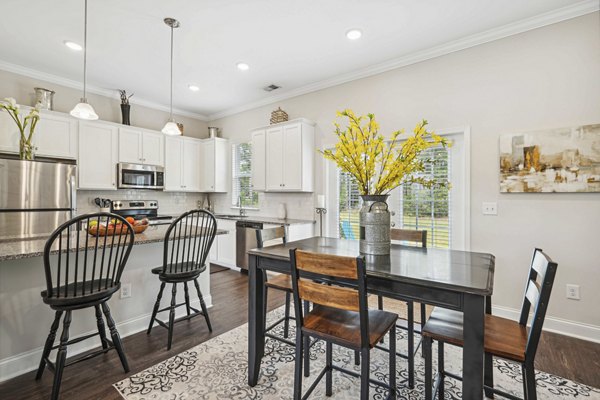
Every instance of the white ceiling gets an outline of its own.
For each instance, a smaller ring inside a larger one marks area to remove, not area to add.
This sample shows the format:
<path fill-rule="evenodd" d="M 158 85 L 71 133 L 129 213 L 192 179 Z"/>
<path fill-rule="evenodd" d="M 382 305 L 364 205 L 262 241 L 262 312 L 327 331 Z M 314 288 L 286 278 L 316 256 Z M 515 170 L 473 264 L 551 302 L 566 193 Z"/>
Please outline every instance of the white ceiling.
<path fill-rule="evenodd" d="M 164 17 L 175 17 L 182 23 L 175 33 L 174 107 L 194 114 L 214 117 L 247 106 L 323 86 L 323 82 L 336 83 L 337 78 L 358 76 L 362 70 L 372 71 L 380 64 L 387 65 L 434 48 L 488 31 L 511 32 L 506 26 L 521 21 L 555 22 L 548 15 L 575 16 L 565 10 L 575 9 L 580 14 L 588 12 L 596 1 L 548 0 L 268 0 L 89 0 L 88 45 L 88 83 L 93 91 L 122 88 L 135 93 L 135 99 L 164 106 L 169 103 L 169 29 L 163 22 Z M 50 75 L 55 80 L 82 80 L 82 52 L 74 52 L 62 44 L 68 39 L 83 44 L 83 0 L 2 0 L 0 18 L 0 68 L 21 66 Z M 363 30 L 363 37 L 356 41 L 349 41 L 344 34 L 350 27 Z M 272 82 L 283 87 L 269 94 L 261 89 Z M 250 71 L 237 71 L 236 62 L 248 62 Z M 192 83 L 200 86 L 200 91 L 192 92 L 186 87 Z"/>

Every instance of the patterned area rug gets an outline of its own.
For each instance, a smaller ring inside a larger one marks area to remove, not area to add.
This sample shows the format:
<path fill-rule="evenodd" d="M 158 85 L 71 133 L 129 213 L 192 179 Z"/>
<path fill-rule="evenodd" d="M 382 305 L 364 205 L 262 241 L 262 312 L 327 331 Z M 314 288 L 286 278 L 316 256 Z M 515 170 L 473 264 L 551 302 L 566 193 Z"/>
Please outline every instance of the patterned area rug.
<path fill-rule="evenodd" d="M 292 399 L 294 361 L 294 351 L 292 347 L 275 340 L 267 339 L 258 386 L 250 387 L 247 383 L 247 324 L 234 329 L 119 382 L 113 385 L 126 400 L 167 399 L 171 400 L 204 399 L 252 399 L 275 400 Z M 537 372 L 538 399 L 600 399 L 600 389 L 589 387 L 545 372 Z M 416 357 L 415 390 L 407 389 L 407 367 L 405 359 L 397 359 L 398 399 L 424 399 L 424 365 L 422 357 Z M 494 364 L 495 386 L 523 398 L 520 365 L 497 359 Z M 333 399 L 358 399 L 360 387 L 359 379 L 333 371 Z M 325 365 L 325 344 L 318 341 L 311 349 L 311 376 L 303 380 L 305 391 Z M 371 379 L 388 382 L 388 357 L 385 352 L 375 349 L 371 356 Z M 334 345 L 333 363 L 360 372 L 354 365 L 354 353 Z M 461 373 L 461 350 L 452 346 L 446 346 L 446 370 Z M 446 383 L 446 399 L 461 399 L 461 383 L 447 378 Z M 370 391 L 371 399 L 386 399 L 387 391 L 373 385 Z M 311 399 L 326 399 L 324 378 L 313 393 Z M 405 352 L 406 348 L 405 331 L 398 330 L 398 348 Z M 283 315 L 283 307 L 269 313 L 268 320 L 273 321 Z M 433 354 L 438 354 L 435 348 Z"/>

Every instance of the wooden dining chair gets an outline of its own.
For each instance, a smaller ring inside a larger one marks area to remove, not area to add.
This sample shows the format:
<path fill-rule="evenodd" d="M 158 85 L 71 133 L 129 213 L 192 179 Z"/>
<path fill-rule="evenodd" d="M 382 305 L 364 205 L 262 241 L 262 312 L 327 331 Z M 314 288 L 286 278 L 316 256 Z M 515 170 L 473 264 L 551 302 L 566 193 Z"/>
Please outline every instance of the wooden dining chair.
<path fill-rule="evenodd" d="M 523 388 L 526 400 L 537 400 L 534 361 L 555 277 L 557 266 L 542 250 L 536 248 L 533 257 L 527 280 L 519 322 L 487 314 L 485 318 L 484 350 L 487 354 L 516 362 L 521 364 L 523 379 Z M 439 400 L 444 398 L 444 377 L 448 376 L 461 380 L 461 377 L 445 370 L 444 365 L 444 343 L 463 347 L 463 317 L 462 313 L 437 307 L 432 313 L 423 330 L 425 361 L 425 380 L 426 398 L 431 400 L 433 391 L 437 391 Z M 432 385 L 432 340 L 438 341 L 438 372 L 434 389 Z M 493 376 L 489 375 L 486 379 L 486 392 L 492 392 L 511 399 L 520 399 L 515 396 L 497 389 L 493 387 Z M 527 326 L 530 313 L 533 308 L 533 316 L 529 332 Z M 493 374 L 491 369 L 488 374 Z"/>
<path fill-rule="evenodd" d="M 184 213 L 171 223 L 165 234 L 163 257 L 163 264 L 152 269 L 152 273 L 158 275 L 161 285 L 153 310 L 147 333 L 150 334 L 155 321 L 168 330 L 167 350 L 170 350 L 172 343 L 174 324 L 181 321 L 188 320 L 202 314 L 211 333 L 212 328 L 206 305 L 197 279 L 206 269 L 206 261 L 211 247 L 215 239 L 217 227 L 216 220 L 213 214 L 205 210 L 192 210 Z M 201 311 L 190 305 L 188 285 L 189 281 L 193 281 L 200 301 Z M 170 306 L 160 309 L 160 303 L 164 289 L 167 283 L 172 283 L 172 294 Z M 177 287 L 177 283 L 183 283 L 185 303 L 176 304 Z M 185 305 L 188 314 L 175 320 L 175 309 Z M 169 323 L 156 319 L 157 312 L 169 311 Z"/>
<path fill-rule="evenodd" d="M 47 289 L 41 292 L 43 302 L 55 311 L 55 317 L 46 340 L 35 379 L 40 380 L 47 365 L 55 375 L 50 399 L 58 399 L 64 368 L 115 349 L 126 373 L 130 371 L 121 340 L 107 302 L 121 288 L 120 280 L 134 241 L 134 232 L 130 224 L 120 216 L 108 213 L 94 213 L 79 216 L 64 223 L 53 232 L 45 244 L 43 258 Z M 94 307 L 98 332 L 69 340 L 69 331 L 72 318 L 72 311 Z M 102 348 L 66 362 L 68 346 L 96 336 L 100 337 Z M 83 223 L 87 228 L 95 223 L 108 225 L 114 221 L 120 229 L 106 230 L 106 236 L 93 237 L 78 229 Z M 54 344 L 57 331 L 64 313 L 63 327 L 58 346 Z M 58 349 L 55 364 L 49 360 L 50 351 Z M 102 313 L 106 319 L 111 338 L 107 338 Z"/>
<path fill-rule="evenodd" d="M 369 382 L 389 390 L 388 399 L 396 399 L 396 375 L 395 326 L 398 316 L 391 312 L 368 309 L 365 262 L 363 257 L 354 258 L 321 254 L 292 249 L 290 253 L 293 290 L 297 326 L 293 399 L 298 400 L 308 398 L 322 378 L 326 377 L 326 396 L 332 396 L 332 371 L 335 370 L 361 379 L 360 400 L 369 398 Z M 326 341 L 326 366 L 302 397 L 302 374 L 303 354 L 306 350 L 304 337 L 311 337 Z M 389 362 L 389 384 L 370 379 L 370 352 L 388 332 L 390 341 Z M 347 370 L 333 364 L 332 344 L 359 351 L 361 356 L 361 374 Z M 306 312 L 301 301 L 313 302 L 313 309 Z"/>
<path fill-rule="evenodd" d="M 407 359 L 408 365 L 408 384 L 409 388 L 414 388 L 414 357 L 418 350 L 421 340 L 415 346 L 414 339 L 414 332 L 421 333 L 426 320 L 426 305 L 420 302 L 420 329 L 415 331 L 414 324 L 414 305 L 413 301 L 406 301 L 407 307 L 407 321 L 406 326 L 399 324 L 397 326 L 402 329 L 407 331 L 408 335 L 408 350 L 406 354 L 398 352 L 397 355 L 402 358 Z M 427 247 L 427 230 L 415 230 L 399 229 L 390 229 L 390 240 L 406 242 L 425 248 Z M 378 295 L 378 310 L 384 310 L 383 296 Z"/>

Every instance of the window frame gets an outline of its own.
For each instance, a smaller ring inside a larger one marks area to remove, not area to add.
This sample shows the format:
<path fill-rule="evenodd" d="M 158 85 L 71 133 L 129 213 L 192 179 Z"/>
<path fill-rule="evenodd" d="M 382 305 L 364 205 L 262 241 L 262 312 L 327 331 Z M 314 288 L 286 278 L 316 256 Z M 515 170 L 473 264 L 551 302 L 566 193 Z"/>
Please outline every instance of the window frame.
<path fill-rule="evenodd" d="M 242 208 L 252 210 L 259 210 L 260 206 L 260 200 L 259 193 L 253 189 L 252 182 L 252 141 L 245 142 L 233 143 L 231 145 L 232 161 L 231 182 L 232 186 L 231 195 L 231 208 L 236 210 L 240 208 L 237 202 L 239 195 L 236 195 L 240 190 L 239 178 L 249 178 L 250 185 L 249 192 L 256 195 L 256 203 L 249 206 L 244 205 Z M 250 145 L 250 171 L 247 173 L 241 173 L 236 167 L 240 165 L 238 161 L 239 153 L 239 145 Z"/>

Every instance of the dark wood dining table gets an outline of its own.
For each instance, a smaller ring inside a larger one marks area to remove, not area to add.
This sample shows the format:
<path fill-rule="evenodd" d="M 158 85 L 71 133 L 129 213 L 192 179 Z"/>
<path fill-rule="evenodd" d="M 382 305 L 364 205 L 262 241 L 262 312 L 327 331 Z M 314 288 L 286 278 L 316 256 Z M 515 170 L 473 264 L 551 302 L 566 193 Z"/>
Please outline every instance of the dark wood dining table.
<path fill-rule="evenodd" d="M 368 292 L 400 300 L 411 300 L 463 312 L 464 334 L 462 395 L 464 399 L 481 399 L 483 395 L 484 369 L 491 368 L 491 358 L 484 359 L 484 314 L 491 311 L 490 297 L 493 291 L 495 258 L 492 254 L 444 249 L 415 247 L 396 244 L 392 244 L 390 255 L 381 256 L 364 255 L 366 262 Z M 251 387 L 258 383 L 261 360 L 264 354 L 265 336 L 263 331 L 265 318 L 264 295 L 264 278 L 267 271 L 291 274 L 289 249 L 300 249 L 313 252 L 355 257 L 360 255 L 358 241 L 333 238 L 315 237 L 248 251 L 249 265 L 248 382 Z"/>

